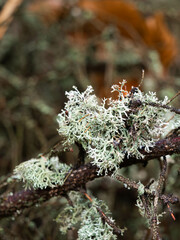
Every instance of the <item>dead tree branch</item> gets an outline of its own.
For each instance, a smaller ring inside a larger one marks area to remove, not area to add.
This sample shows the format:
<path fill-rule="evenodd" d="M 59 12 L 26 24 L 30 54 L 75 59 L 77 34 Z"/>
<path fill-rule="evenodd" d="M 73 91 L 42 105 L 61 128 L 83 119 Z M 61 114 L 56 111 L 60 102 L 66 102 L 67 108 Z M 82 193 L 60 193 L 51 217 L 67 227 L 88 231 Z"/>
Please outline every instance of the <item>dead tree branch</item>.
<path fill-rule="evenodd" d="M 78 190 L 88 182 L 100 177 L 103 177 L 103 175 L 99 176 L 97 173 L 98 167 L 90 163 L 79 166 L 77 169 L 73 169 L 71 173 L 66 180 L 63 186 L 58 186 L 54 188 L 50 188 L 35 190 L 25 190 L 18 192 L 16 192 L 8 196 L 1 198 L 0 203 L 0 217 L 4 217 L 9 216 L 17 212 L 34 205 L 37 203 L 41 203 L 55 196 L 61 196 L 66 195 L 69 191 L 74 190 Z M 174 153 L 180 153 L 180 136 L 174 135 L 167 138 L 157 141 L 155 145 L 151 150 L 151 152 L 145 152 L 142 148 L 141 152 L 144 156 L 144 159 L 129 158 L 125 158 L 123 162 L 120 164 L 120 168 L 126 167 L 135 164 L 140 163 L 145 164 L 150 160 L 161 156 L 170 155 Z M 174 202 L 178 202 L 178 199 L 174 197 Z M 164 196 L 165 200 L 168 196 Z M 168 202 L 173 201 L 172 199 Z M 109 176 L 111 173 L 109 171 Z"/>

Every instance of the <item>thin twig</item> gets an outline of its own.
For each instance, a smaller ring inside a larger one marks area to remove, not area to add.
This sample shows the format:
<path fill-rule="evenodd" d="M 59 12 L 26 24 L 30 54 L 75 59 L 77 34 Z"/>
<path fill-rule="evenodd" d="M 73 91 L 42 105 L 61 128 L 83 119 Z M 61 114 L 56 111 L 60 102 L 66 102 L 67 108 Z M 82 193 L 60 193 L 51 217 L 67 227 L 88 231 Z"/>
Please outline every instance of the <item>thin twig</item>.
<path fill-rule="evenodd" d="M 4 179 L 0 181 L 0 189 L 6 186 L 14 181 L 17 181 L 14 179 L 10 177 L 14 176 L 12 174 L 8 174 L 5 178 L 2 178 Z"/>
<path fill-rule="evenodd" d="M 67 200 L 69 205 L 73 207 L 74 207 L 74 205 L 71 199 L 68 194 L 66 194 L 64 195 Z"/>
<path fill-rule="evenodd" d="M 180 114 L 180 109 L 175 108 L 170 106 L 164 105 L 157 103 L 149 102 L 151 103 L 144 103 L 147 105 L 154 107 L 162 108 L 167 109 L 172 112 L 177 113 L 175 114 Z"/>
<path fill-rule="evenodd" d="M 158 182 L 157 189 L 156 189 L 159 196 L 160 196 L 160 195 L 162 192 L 163 186 L 165 182 L 166 178 L 165 179 L 166 175 L 165 177 L 167 170 L 167 161 L 165 156 L 163 156 L 162 167 L 162 168 Z"/>
<path fill-rule="evenodd" d="M 127 185 L 127 187 L 132 188 L 137 190 L 139 188 L 139 184 L 137 182 L 133 181 L 128 178 L 125 178 L 125 177 L 121 175 L 117 175 L 116 178 L 118 181 L 122 182 L 122 183 Z"/>
<path fill-rule="evenodd" d="M 180 95 L 180 90 L 176 95 L 169 100 L 167 104 L 168 104 L 174 100 L 174 99 Z"/>
<path fill-rule="evenodd" d="M 153 240 L 155 240 L 160 239 L 159 232 L 158 219 L 157 220 L 158 216 L 157 217 L 159 199 L 162 192 L 163 187 L 165 183 L 165 177 L 167 170 L 167 161 L 165 156 L 163 156 L 162 168 L 158 181 L 155 193 L 153 208 L 153 213 L 151 221 L 151 229 L 153 237 Z"/>
<path fill-rule="evenodd" d="M 96 206 L 96 208 L 100 215 L 102 219 L 103 220 L 111 227 L 113 228 L 113 232 L 117 235 L 121 235 L 122 232 L 121 229 L 118 228 L 114 223 L 115 222 L 112 222 L 108 216 L 104 213 L 100 207 Z M 92 203 L 93 203 L 93 202 L 92 198 L 88 195 L 86 191 L 83 191 L 84 196 Z"/>

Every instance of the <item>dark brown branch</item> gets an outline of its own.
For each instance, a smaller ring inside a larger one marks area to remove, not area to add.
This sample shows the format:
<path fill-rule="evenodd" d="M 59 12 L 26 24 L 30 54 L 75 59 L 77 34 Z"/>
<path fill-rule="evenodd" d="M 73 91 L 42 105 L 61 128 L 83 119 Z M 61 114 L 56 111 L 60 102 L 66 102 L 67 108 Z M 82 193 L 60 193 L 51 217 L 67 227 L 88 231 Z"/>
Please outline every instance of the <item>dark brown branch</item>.
<path fill-rule="evenodd" d="M 83 163 L 84 165 L 86 153 L 84 149 L 80 143 L 76 142 L 76 144 L 78 147 L 79 151 L 78 158 L 76 166 L 78 167 L 82 165 Z"/>
<path fill-rule="evenodd" d="M 36 203 L 43 202 L 49 199 L 54 196 L 58 196 L 67 194 L 70 190 L 78 190 L 88 182 L 94 180 L 94 179 L 102 176 L 97 175 L 98 167 L 89 163 L 74 169 L 73 169 L 71 173 L 66 180 L 63 186 L 59 186 L 54 188 L 48 188 L 41 190 L 24 190 L 20 192 L 17 192 L 12 195 L 7 196 L 0 200 L 0 216 L 2 217 L 9 216 L 13 214 L 18 210 L 22 210 L 22 209 L 30 207 L 36 204 Z M 161 156 L 170 155 L 174 153 L 180 153 L 180 136 L 176 136 L 172 135 L 172 136 L 162 140 L 157 141 L 155 145 L 151 150 L 151 152 L 146 152 L 142 148 L 141 153 L 145 156 L 143 159 L 129 158 L 124 158 L 124 161 L 120 164 L 120 168 L 129 166 L 133 164 L 142 163 L 146 163 L 150 160 Z"/>
<path fill-rule="evenodd" d="M 154 102 L 146 104 L 153 107 L 168 109 L 166 110 L 168 110 L 177 114 L 180 114 L 180 109 L 175 108 L 167 105 L 162 105 L 158 103 L 152 103 Z"/>
<path fill-rule="evenodd" d="M 164 204 L 169 204 L 167 203 L 175 204 L 179 202 L 179 199 L 176 197 L 171 195 L 167 195 L 161 194 L 160 189 L 161 191 L 160 181 L 163 185 L 165 178 L 164 179 L 165 170 L 165 166 L 166 168 L 165 164 L 160 175 L 159 181 L 158 181 L 159 183 L 157 187 L 158 195 L 159 195 L 159 199 L 163 201 Z M 137 190 L 140 188 L 139 182 L 133 181 L 128 178 L 125 177 L 121 175 L 117 175 L 116 178 L 118 181 L 122 182 L 122 183 L 127 185 L 127 187 Z M 149 196 L 154 197 L 156 196 L 156 192 L 151 192 L 153 191 L 149 190 L 149 186 L 154 182 L 154 180 L 149 183 L 149 184 L 145 186 L 144 190 L 144 194 L 147 195 L 151 195 Z"/>

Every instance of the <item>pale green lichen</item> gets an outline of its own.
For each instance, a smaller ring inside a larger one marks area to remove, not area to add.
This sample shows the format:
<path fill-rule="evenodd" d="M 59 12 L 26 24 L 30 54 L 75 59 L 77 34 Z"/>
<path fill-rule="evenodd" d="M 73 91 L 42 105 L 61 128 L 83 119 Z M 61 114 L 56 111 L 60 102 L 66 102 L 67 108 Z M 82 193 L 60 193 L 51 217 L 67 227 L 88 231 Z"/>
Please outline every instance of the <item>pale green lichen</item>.
<path fill-rule="evenodd" d="M 136 201 L 136 205 L 138 208 L 139 212 L 141 216 L 145 217 L 145 209 L 142 201 L 139 195 Z"/>
<path fill-rule="evenodd" d="M 113 240 L 117 239 L 117 237 L 113 232 L 113 228 L 106 223 L 103 223 L 103 222 L 99 213 L 97 209 L 97 207 L 101 208 L 106 215 L 110 215 L 110 213 L 106 204 L 102 201 L 98 200 L 93 197 L 93 203 L 91 203 L 86 199 L 80 193 L 72 191 L 70 194 L 70 197 L 73 203 L 73 206 L 67 205 L 64 209 L 58 216 L 56 220 L 59 224 L 60 228 L 60 230 L 63 234 L 67 233 L 67 230 L 73 227 L 79 227 L 78 234 L 78 240 L 91 240 L 98 239 Z M 113 223 L 115 221 L 111 218 L 110 218 Z M 123 231 L 122 229 L 122 235 L 123 233 L 124 229 Z"/>
<path fill-rule="evenodd" d="M 71 167 L 65 164 L 61 163 L 60 164 L 58 157 L 53 157 L 49 159 L 46 159 L 45 157 L 41 157 L 37 159 L 32 159 L 22 163 L 15 168 L 14 173 L 16 177 L 17 178 L 25 183 L 25 188 L 30 188 L 39 189 L 37 188 L 43 189 L 49 187 L 54 187 L 58 185 L 63 185 L 65 177 L 70 168 Z"/>
<path fill-rule="evenodd" d="M 81 194 L 77 192 L 71 191 L 69 194 L 69 196 L 73 203 L 73 206 L 72 206 L 67 203 L 66 207 L 63 209 L 57 217 L 56 220 L 57 223 L 59 223 L 60 229 L 60 231 L 64 234 L 66 234 L 68 229 L 78 226 L 78 222 L 79 224 L 81 221 L 81 214 L 88 206 L 88 201 L 84 201 L 86 200 L 81 196 Z"/>
<path fill-rule="evenodd" d="M 92 95 L 93 89 L 90 85 L 84 92 L 80 93 L 76 87 L 71 91 L 66 93 L 68 100 L 65 104 L 64 110 L 58 115 L 57 119 L 59 126 L 58 132 L 67 138 L 66 143 L 71 144 L 78 142 L 82 145 L 92 162 L 99 167 L 99 175 L 104 171 L 106 173 L 108 169 L 116 172 L 125 155 L 139 158 L 144 156 L 138 150 L 144 147 L 147 152 L 161 136 L 168 124 L 165 114 L 168 110 L 166 109 L 149 106 L 148 103 L 154 103 L 163 105 L 168 103 L 167 97 L 162 101 L 157 98 L 155 93 L 150 92 L 145 94 L 137 88 L 132 97 L 131 95 L 123 89 L 124 82 L 120 85 L 113 85 L 113 91 L 119 91 L 119 99 L 115 100 L 109 99 L 104 99 L 100 102 L 98 98 L 93 93 Z M 131 101 L 140 101 L 141 104 L 132 111 Z"/>
<path fill-rule="evenodd" d="M 139 195 L 136 202 L 136 206 L 138 207 L 140 215 L 144 217 L 145 219 L 146 217 L 146 219 L 145 223 L 147 224 L 149 228 L 151 228 L 152 220 L 152 218 L 154 214 L 154 203 L 153 199 L 148 198 L 148 206 L 147 205 L 146 208 L 148 207 L 149 214 L 149 216 L 146 216 L 147 213 L 144 205 Z M 160 218 L 162 218 L 166 213 L 167 212 L 162 212 L 158 214 L 157 215 L 157 224 L 158 226 L 161 222 L 160 223 Z"/>
<path fill-rule="evenodd" d="M 92 206 L 92 207 L 82 212 L 81 217 L 82 221 L 81 222 L 81 226 L 78 232 L 78 240 L 91 240 L 98 239 L 109 240 L 113 240 L 117 239 L 117 237 L 114 233 L 113 235 L 113 229 L 106 223 L 104 224 L 96 208 L 97 207 Z M 113 221 L 112 219 L 111 217 L 111 221 Z"/>
<path fill-rule="evenodd" d="M 144 194 L 145 188 L 145 187 L 139 180 L 138 186 L 139 184 L 138 191 L 139 196 L 140 195 Z"/>

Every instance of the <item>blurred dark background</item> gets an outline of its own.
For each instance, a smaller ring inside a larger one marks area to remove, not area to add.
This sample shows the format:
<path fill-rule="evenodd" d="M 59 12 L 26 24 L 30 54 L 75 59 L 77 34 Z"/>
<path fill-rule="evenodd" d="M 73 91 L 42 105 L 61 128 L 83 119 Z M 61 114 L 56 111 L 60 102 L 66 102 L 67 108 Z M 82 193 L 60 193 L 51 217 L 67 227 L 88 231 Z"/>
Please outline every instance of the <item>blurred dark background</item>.
<path fill-rule="evenodd" d="M 0 177 L 2 181 L 7 174 L 12 172 L 16 165 L 50 149 L 58 140 L 56 117 L 66 102 L 65 91 L 69 91 L 75 84 L 82 92 L 89 85 L 93 86 L 98 97 L 115 97 L 110 92 L 111 85 L 116 84 L 124 79 L 128 80 L 127 89 L 140 84 L 143 70 L 145 70 L 145 76 L 141 88 L 145 91 L 157 91 L 158 98 L 162 98 L 166 95 L 171 99 L 180 89 L 180 57 L 179 53 L 180 25 L 180 6 L 178 0 L 143 1 L 139 0 L 130 1 L 114 0 L 28 0 L 0 0 Z M 76 239 L 76 232 L 69 231 L 67 236 L 61 236 L 57 225 L 54 220 L 65 203 L 65 199 L 59 198 L 51 200 L 43 205 L 26 210 L 19 216 L 1 220 L 0 233 L 0 239 L 34 240 Z M 95 196 L 106 201 L 120 227 L 126 226 L 128 230 L 122 239 L 150 239 L 145 230 L 144 219 L 141 218 L 135 205 L 136 201 L 136 192 L 125 189 L 118 183 L 106 177 L 87 184 Z M 157 178 L 159 166 L 157 161 L 152 161 L 145 169 L 141 166 L 134 166 L 120 171 L 124 175 L 146 183 L 152 178 Z M 163 239 L 179 240 L 180 211 L 178 207 L 174 207 L 176 219 L 175 223 L 168 213 L 162 221 Z M 178 155 L 173 158 L 169 158 L 169 177 L 166 190 L 179 196 Z M 75 159 L 71 152 L 61 156 L 61 160 L 68 163 L 74 163 Z M 178 98 L 172 103 L 178 108 Z"/>

